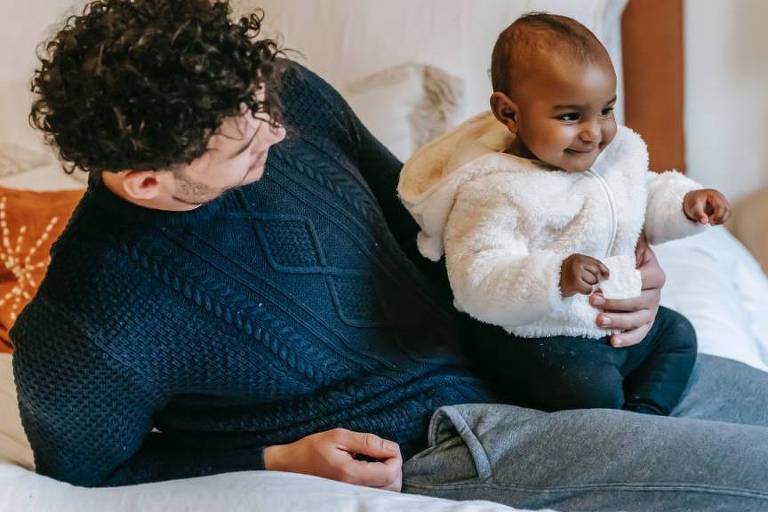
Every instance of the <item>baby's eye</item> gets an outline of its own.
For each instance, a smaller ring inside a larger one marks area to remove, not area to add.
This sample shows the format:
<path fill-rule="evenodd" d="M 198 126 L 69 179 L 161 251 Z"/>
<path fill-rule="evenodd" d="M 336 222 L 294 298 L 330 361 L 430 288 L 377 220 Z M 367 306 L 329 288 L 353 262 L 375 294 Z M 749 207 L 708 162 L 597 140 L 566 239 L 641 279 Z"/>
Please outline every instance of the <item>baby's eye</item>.
<path fill-rule="evenodd" d="M 601 113 L 602 116 L 608 116 L 612 114 L 614 110 L 614 107 L 608 107 L 604 109 L 603 109 Z"/>
<path fill-rule="evenodd" d="M 568 113 L 562 114 L 556 118 L 562 121 L 571 122 L 577 121 L 580 119 L 580 115 L 581 114 L 573 112 L 575 113 Z"/>

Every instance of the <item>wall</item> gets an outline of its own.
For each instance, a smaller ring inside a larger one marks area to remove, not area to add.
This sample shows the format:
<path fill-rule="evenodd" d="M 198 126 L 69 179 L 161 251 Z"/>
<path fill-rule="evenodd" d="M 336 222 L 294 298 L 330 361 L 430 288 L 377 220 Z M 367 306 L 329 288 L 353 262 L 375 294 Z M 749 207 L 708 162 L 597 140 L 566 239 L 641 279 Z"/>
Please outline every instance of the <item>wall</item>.
<path fill-rule="evenodd" d="M 52 33 L 60 21 L 68 14 L 75 12 L 73 5 L 83 4 L 82 0 L 38 0 L 0 0 L 0 11 L 3 15 L 0 19 L 0 113 L 4 120 L 0 124 L 0 140 L 28 145 L 41 144 L 39 134 L 28 126 L 27 119 L 31 102 L 31 94 L 29 90 L 29 82 L 37 62 L 35 51 L 38 43 Z"/>
<path fill-rule="evenodd" d="M 686 0 L 685 9 L 686 81 L 686 119 L 688 175 L 709 186 L 720 189 L 736 200 L 751 191 L 768 184 L 768 33 L 765 23 L 768 18 L 768 2 L 764 0 Z"/>

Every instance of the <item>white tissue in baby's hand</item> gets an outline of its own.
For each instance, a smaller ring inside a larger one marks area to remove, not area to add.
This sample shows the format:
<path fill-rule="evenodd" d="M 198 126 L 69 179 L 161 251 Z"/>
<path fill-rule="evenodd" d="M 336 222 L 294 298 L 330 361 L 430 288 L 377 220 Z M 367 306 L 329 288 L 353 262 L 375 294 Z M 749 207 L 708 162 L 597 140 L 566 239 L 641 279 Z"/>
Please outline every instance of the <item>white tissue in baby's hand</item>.
<path fill-rule="evenodd" d="M 635 267 L 635 261 L 634 257 L 622 255 L 605 258 L 601 261 L 608 267 L 610 274 L 609 278 L 600 282 L 598 286 L 606 299 L 626 299 L 636 297 L 641 294 L 642 285 L 640 272 Z"/>

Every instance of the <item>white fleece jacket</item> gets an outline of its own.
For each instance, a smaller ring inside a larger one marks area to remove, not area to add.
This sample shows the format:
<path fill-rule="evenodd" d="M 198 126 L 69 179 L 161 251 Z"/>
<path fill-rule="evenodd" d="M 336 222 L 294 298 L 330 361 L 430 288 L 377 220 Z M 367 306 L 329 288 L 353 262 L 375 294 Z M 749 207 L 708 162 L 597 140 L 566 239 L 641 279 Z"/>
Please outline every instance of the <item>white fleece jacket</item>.
<path fill-rule="evenodd" d="M 590 171 L 577 173 L 552 170 L 537 162 L 502 153 L 509 146 L 511 134 L 487 111 L 420 149 L 403 167 L 398 188 L 399 197 L 421 227 L 418 237 L 418 249 L 426 257 L 437 262 L 445 252 L 446 265 L 456 307 L 483 322 L 499 325 L 519 337 L 541 337 L 564 335 L 597 338 L 611 333 L 595 326 L 596 310 L 589 305 L 587 296 L 578 294 L 564 299 L 559 289 L 560 265 L 570 254 L 581 253 L 601 259 L 616 255 L 634 256 L 635 244 L 643 228 L 651 245 L 697 233 L 706 228 L 685 218 L 682 207 L 684 194 L 701 186 L 677 172 L 649 173 L 647 148 L 639 136 L 626 127 L 620 127 L 614 141 L 601 154 Z"/>

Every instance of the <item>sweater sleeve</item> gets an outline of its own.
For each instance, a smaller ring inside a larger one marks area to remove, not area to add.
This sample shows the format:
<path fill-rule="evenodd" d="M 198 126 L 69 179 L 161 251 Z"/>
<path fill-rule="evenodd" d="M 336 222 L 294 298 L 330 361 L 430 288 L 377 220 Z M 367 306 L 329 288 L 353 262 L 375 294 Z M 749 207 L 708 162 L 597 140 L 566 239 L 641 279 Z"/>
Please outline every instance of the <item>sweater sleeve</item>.
<path fill-rule="evenodd" d="M 183 444 L 160 432 L 152 432 L 152 417 L 167 401 L 159 385 L 113 358 L 72 321 L 37 299 L 27 307 L 19 318 L 12 332 L 15 347 L 14 370 L 22 422 L 33 450 L 38 473 L 79 486 L 113 486 L 207 475 L 221 472 L 263 468 L 263 448 L 258 446 L 244 446 L 239 449 L 226 451 L 214 446 L 206 446 L 205 441 Z"/>
<path fill-rule="evenodd" d="M 647 199 L 646 216 L 644 230 L 650 244 L 657 244 L 699 233 L 707 227 L 688 219 L 683 212 L 683 198 L 690 191 L 701 188 L 699 184 L 676 171 L 668 171 L 661 173 L 647 171 Z"/>
<path fill-rule="evenodd" d="M 449 278 L 457 306 L 478 320 L 505 327 L 524 325 L 540 319 L 562 301 L 559 286 L 560 267 L 565 256 L 546 250 L 532 250 L 529 241 L 520 228 L 522 213 L 512 204 L 507 196 L 490 187 L 483 186 L 481 178 L 466 185 L 458 194 L 445 228 L 445 255 Z"/>

